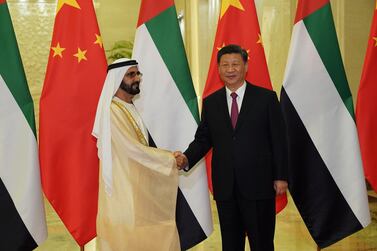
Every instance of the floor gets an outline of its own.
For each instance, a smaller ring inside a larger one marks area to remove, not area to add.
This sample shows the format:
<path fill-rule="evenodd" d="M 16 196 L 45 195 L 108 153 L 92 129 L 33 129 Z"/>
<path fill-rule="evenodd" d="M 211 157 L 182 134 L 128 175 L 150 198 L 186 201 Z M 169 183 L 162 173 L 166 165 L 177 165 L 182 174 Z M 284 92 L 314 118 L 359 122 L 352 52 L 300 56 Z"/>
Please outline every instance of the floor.
<path fill-rule="evenodd" d="M 275 246 L 277 251 L 317 251 L 317 247 L 311 238 L 290 196 L 288 205 L 281 213 L 277 215 L 277 221 L 275 235 Z M 372 218 L 372 223 L 366 228 L 354 234 L 327 248 L 321 250 L 328 251 L 368 251 L 377 250 L 377 195 L 373 192 L 369 192 L 369 199 Z M 36 249 L 38 251 L 78 251 L 79 247 L 69 234 L 49 204 L 46 201 L 46 209 L 49 235 L 48 240 L 44 242 L 41 246 Z M 200 244 L 189 251 L 217 251 L 221 250 L 221 240 L 215 203 L 212 200 L 212 205 L 214 225 L 215 230 L 209 238 Z M 92 251 L 96 250 L 95 245 L 95 240 L 85 247 L 85 251 Z M 248 246 L 245 250 L 249 250 Z"/>

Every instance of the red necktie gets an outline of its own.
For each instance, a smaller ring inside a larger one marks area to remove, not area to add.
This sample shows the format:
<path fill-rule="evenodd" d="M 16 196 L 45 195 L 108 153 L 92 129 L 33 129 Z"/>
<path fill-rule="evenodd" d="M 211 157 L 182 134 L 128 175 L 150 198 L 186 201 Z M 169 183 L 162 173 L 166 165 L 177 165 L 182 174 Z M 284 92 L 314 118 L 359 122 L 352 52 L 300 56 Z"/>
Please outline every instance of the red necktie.
<path fill-rule="evenodd" d="M 233 128 L 237 127 L 236 126 L 237 121 L 239 112 L 238 107 L 237 101 L 236 99 L 238 95 L 234 92 L 233 92 L 230 94 L 232 98 L 231 113 L 231 120 Z"/>

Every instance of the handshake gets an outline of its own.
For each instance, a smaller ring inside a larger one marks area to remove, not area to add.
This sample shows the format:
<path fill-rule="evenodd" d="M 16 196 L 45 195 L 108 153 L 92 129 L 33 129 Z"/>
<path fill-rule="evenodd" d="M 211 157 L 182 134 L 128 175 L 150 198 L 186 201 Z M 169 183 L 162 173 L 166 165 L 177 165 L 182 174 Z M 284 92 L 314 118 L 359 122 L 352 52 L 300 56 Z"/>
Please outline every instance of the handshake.
<path fill-rule="evenodd" d="M 175 151 L 173 154 L 176 160 L 177 168 L 179 170 L 181 170 L 187 167 L 188 165 L 188 160 L 186 156 L 180 151 Z"/>

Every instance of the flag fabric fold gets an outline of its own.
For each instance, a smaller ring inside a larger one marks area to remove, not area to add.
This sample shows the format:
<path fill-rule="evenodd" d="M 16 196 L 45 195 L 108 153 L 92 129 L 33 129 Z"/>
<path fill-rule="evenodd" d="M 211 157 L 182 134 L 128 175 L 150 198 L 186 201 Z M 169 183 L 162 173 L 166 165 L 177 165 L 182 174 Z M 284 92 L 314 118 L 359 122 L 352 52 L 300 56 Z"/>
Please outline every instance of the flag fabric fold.
<path fill-rule="evenodd" d="M 47 237 L 47 231 L 41 186 L 35 122 L 33 101 L 30 94 L 12 23 L 6 1 L 2 0 L 0 4 L 0 143 L 0 223 L 0 250 L 32 250 L 42 243 Z"/>
<path fill-rule="evenodd" d="M 133 58 L 138 61 L 140 71 L 144 73 L 141 85 L 141 95 L 136 98 L 134 102 L 157 147 L 173 151 L 185 149 L 194 137 L 199 119 L 197 97 L 193 86 L 188 64 L 178 22 L 177 15 L 173 0 L 156 1 L 152 0 L 142 0 L 133 51 Z M 200 242 L 209 236 L 213 230 L 206 174 L 203 160 L 189 175 L 181 174 L 179 178 L 179 188 L 177 201 L 176 218 L 177 227 L 179 232 L 181 249 L 186 250 Z"/>
<path fill-rule="evenodd" d="M 239 45 L 248 52 L 249 56 L 248 65 L 248 71 L 245 79 L 252 84 L 272 90 L 272 87 L 266 61 L 261 34 L 254 1 L 242 0 L 234 0 L 230 1 L 222 1 L 221 9 L 213 48 L 209 70 L 205 87 L 203 93 L 203 99 L 224 86 L 219 77 L 217 63 L 217 52 L 226 45 L 233 44 Z M 209 187 L 212 192 L 211 171 L 212 150 L 206 155 L 206 161 Z M 276 198 L 276 211 L 279 212 L 287 205 L 287 198 L 285 194 Z M 237 27 L 237 33 L 233 30 Z"/>
<path fill-rule="evenodd" d="M 73 0 L 69 1 L 59 0 L 57 4 L 57 9 L 47 69 L 40 102 L 40 156 L 42 183 L 44 193 L 63 222 L 78 244 L 82 246 L 96 236 L 96 221 L 98 193 L 98 183 L 99 161 L 97 155 L 96 141 L 91 134 L 98 100 L 106 74 L 107 63 L 92 1 L 80 0 Z"/>
<path fill-rule="evenodd" d="M 338 43 L 329 0 L 299 0 L 291 41 L 281 96 L 284 117 L 287 125 L 289 149 L 289 189 L 293 199 L 309 231 L 314 240 L 320 248 L 324 248 L 367 226 L 371 222 L 358 140 L 351 95 L 345 73 Z"/>
<path fill-rule="evenodd" d="M 376 155 L 377 149 L 377 74 L 376 76 L 377 68 L 377 0 L 375 9 L 368 42 L 368 46 L 365 58 L 363 70 L 359 87 L 356 110 L 356 121 L 358 132 L 365 176 L 369 183 L 377 194 L 377 159 Z"/>

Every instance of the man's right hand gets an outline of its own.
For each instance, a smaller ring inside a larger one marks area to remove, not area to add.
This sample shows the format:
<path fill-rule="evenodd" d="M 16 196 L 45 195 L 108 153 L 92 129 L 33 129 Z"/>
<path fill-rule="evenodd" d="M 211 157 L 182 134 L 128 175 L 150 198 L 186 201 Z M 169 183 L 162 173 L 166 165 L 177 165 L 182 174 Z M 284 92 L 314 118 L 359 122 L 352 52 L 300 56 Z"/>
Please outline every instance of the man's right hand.
<path fill-rule="evenodd" d="M 175 151 L 173 154 L 176 159 L 177 166 L 178 170 L 184 169 L 188 164 L 188 160 L 186 156 L 180 151 Z"/>

